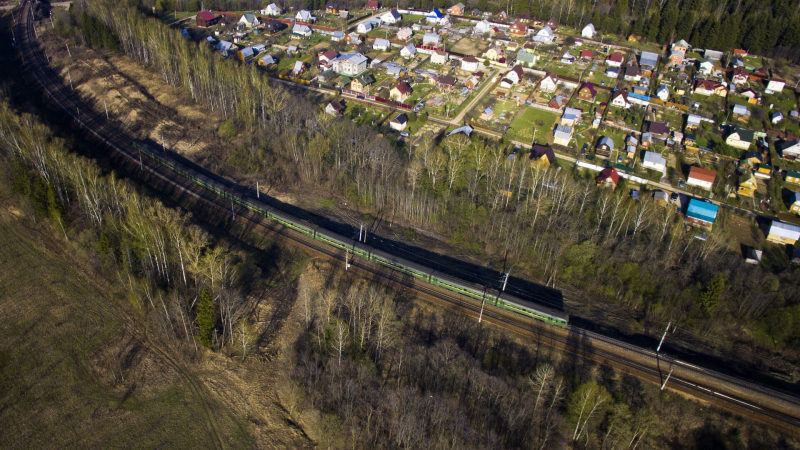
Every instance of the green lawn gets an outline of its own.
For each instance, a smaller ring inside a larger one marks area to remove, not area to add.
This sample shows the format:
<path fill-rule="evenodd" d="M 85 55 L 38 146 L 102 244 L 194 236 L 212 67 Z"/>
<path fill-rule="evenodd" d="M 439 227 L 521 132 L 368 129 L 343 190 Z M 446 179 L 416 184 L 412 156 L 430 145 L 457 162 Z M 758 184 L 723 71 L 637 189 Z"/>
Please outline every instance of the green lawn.
<path fill-rule="evenodd" d="M 533 107 L 523 106 L 523 110 L 514 120 L 505 134 L 510 139 L 528 143 L 533 141 L 534 130 L 536 130 L 536 141 L 542 143 L 552 143 L 553 130 L 556 122 L 559 116 L 555 113 L 534 108 Z"/>

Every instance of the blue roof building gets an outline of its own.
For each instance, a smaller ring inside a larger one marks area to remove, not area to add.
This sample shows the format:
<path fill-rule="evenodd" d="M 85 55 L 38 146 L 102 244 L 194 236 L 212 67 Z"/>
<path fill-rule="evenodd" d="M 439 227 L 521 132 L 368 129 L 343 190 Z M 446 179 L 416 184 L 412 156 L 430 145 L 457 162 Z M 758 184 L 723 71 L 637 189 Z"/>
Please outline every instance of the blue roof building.
<path fill-rule="evenodd" d="M 711 229 L 715 221 L 719 208 L 717 205 L 696 199 L 690 199 L 686 212 L 687 222 L 691 225 L 698 226 L 702 228 Z"/>

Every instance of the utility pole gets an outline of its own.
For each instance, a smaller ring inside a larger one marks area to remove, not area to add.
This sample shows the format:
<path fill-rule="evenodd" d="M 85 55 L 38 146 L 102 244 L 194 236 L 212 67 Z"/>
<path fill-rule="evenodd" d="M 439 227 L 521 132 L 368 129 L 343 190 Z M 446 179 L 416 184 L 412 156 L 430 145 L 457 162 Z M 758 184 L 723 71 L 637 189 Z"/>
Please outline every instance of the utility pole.
<path fill-rule="evenodd" d="M 256 183 L 256 187 L 257 199 L 260 199 L 260 191 L 259 186 L 259 182 L 257 179 Z"/>
<path fill-rule="evenodd" d="M 162 144 L 162 151 L 165 152 L 165 144 L 163 134 L 163 132 L 160 133 Z"/>
<path fill-rule="evenodd" d="M 674 365 L 672 365 L 670 371 L 661 387 L 661 391 L 663 391 L 664 390 L 671 375 L 674 369 Z"/>
<path fill-rule="evenodd" d="M 73 84 L 71 79 L 71 75 L 68 69 L 68 77 L 71 89 L 71 90 L 75 91 L 74 90 Z"/>
<path fill-rule="evenodd" d="M 345 270 L 348 270 L 351 265 L 350 266 L 349 259 L 349 250 L 347 249 L 345 249 Z"/>
<path fill-rule="evenodd" d="M 105 97 L 104 100 L 104 104 L 105 112 L 107 117 L 107 121 L 109 119 L 109 115 L 106 102 Z"/>
<path fill-rule="evenodd" d="M 478 323 L 481 323 L 482 321 L 482 316 L 486 300 L 486 291 L 488 287 L 485 287 L 483 295 L 482 303 L 478 321 Z"/>
<path fill-rule="evenodd" d="M 140 167 L 140 171 L 143 171 L 143 164 L 141 152 L 141 148 L 137 145 L 138 153 L 139 151 Z"/>
<path fill-rule="evenodd" d="M 66 48 L 68 52 L 69 57 L 71 58 L 71 51 L 69 49 L 68 44 L 64 44 L 66 45 Z"/>
<path fill-rule="evenodd" d="M 234 205 L 233 201 L 233 197 L 231 195 L 231 205 L 233 221 L 235 221 L 236 216 L 235 215 Z"/>
<path fill-rule="evenodd" d="M 501 290 L 498 294 L 495 301 L 495 305 L 497 305 L 498 304 L 500 295 L 504 292 L 507 284 L 508 278 L 510 274 L 510 271 L 504 274 L 503 280 L 503 284 Z"/>
<path fill-rule="evenodd" d="M 657 354 L 659 352 L 662 345 L 669 330 L 671 325 L 671 321 L 670 321 L 667 326 L 663 335 L 656 350 Z"/>
<path fill-rule="evenodd" d="M 361 224 L 360 225 L 359 236 L 358 241 L 361 242 L 362 240 L 363 227 L 363 223 Z"/>

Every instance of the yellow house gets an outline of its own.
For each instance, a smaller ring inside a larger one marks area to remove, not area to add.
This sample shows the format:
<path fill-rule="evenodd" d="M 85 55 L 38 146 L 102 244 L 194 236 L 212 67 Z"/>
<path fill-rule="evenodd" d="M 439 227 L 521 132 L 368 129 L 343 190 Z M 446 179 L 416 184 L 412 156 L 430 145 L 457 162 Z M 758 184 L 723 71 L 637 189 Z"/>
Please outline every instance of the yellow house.
<path fill-rule="evenodd" d="M 790 183 L 800 184 L 800 172 L 796 171 L 787 171 L 786 178 L 785 182 Z"/>
<path fill-rule="evenodd" d="M 404 81 L 399 83 L 391 89 L 390 94 L 390 99 L 398 102 L 402 102 L 409 98 L 412 92 L 411 87 Z"/>
<path fill-rule="evenodd" d="M 790 201 L 791 199 L 790 211 L 796 214 L 800 214 L 800 193 L 793 193 L 791 196 Z"/>
<path fill-rule="evenodd" d="M 537 166 L 545 169 L 555 162 L 555 156 L 553 151 L 551 147 L 537 144 L 534 144 L 530 155 L 530 163 L 533 168 Z"/>
<path fill-rule="evenodd" d="M 739 182 L 738 193 L 739 195 L 752 197 L 757 189 L 757 181 L 753 174 L 748 172 L 739 178 Z"/>
<path fill-rule="evenodd" d="M 774 220 L 771 225 L 767 235 L 767 240 L 771 242 L 779 244 L 794 245 L 800 237 L 800 226 L 785 223 Z"/>
<path fill-rule="evenodd" d="M 756 176 L 760 178 L 768 179 L 771 178 L 774 169 L 771 165 L 765 164 L 759 164 L 756 172 Z"/>

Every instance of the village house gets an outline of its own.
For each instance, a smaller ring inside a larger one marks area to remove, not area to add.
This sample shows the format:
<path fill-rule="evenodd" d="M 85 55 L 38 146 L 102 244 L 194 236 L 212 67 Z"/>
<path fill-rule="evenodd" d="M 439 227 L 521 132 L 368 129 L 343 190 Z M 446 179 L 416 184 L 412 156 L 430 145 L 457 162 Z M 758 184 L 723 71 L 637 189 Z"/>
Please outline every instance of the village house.
<path fill-rule="evenodd" d="M 576 125 L 580 121 L 582 114 L 582 110 L 574 108 L 567 107 L 562 115 L 561 120 L 561 124 L 572 126 Z"/>
<path fill-rule="evenodd" d="M 737 191 L 738 195 L 744 196 L 751 197 L 753 196 L 758 187 L 757 179 L 755 177 L 751 172 L 747 171 L 739 177 L 738 182 L 738 186 Z"/>
<path fill-rule="evenodd" d="M 655 152 L 649 151 L 645 151 L 642 164 L 642 167 L 653 170 L 659 172 L 663 175 L 665 175 L 667 171 L 666 167 L 667 161 L 662 155 Z"/>
<path fill-rule="evenodd" d="M 750 119 L 751 115 L 750 111 L 748 110 L 746 106 L 740 105 L 733 105 L 732 114 L 734 119 L 747 123 Z"/>
<path fill-rule="evenodd" d="M 615 146 L 614 141 L 609 137 L 605 136 L 600 138 L 596 147 L 595 152 L 596 156 L 605 158 L 609 158 Z"/>
<path fill-rule="evenodd" d="M 594 52 L 591 50 L 584 50 L 580 52 L 579 58 L 583 61 L 591 61 L 593 57 Z"/>
<path fill-rule="evenodd" d="M 781 122 L 784 118 L 782 112 L 778 111 L 777 111 L 770 114 L 770 120 L 772 124 L 777 124 Z"/>
<path fill-rule="evenodd" d="M 651 133 L 650 132 L 646 132 L 641 134 L 641 147 L 646 148 L 650 148 L 653 142 L 653 137 Z"/>
<path fill-rule="evenodd" d="M 325 112 L 330 115 L 335 116 L 343 114 L 345 110 L 345 106 L 339 101 L 334 99 L 329 102 L 325 108 Z"/>
<path fill-rule="evenodd" d="M 253 13 L 246 13 L 242 15 L 238 22 L 238 24 L 242 25 L 247 28 L 254 28 L 261 24 L 259 20 Z"/>
<path fill-rule="evenodd" d="M 456 16 L 463 16 L 465 12 L 465 5 L 462 3 L 457 3 L 448 9 L 448 14 Z"/>
<path fill-rule="evenodd" d="M 263 67 L 267 67 L 271 65 L 276 63 L 276 61 L 273 56 L 269 55 L 265 55 L 258 59 L 257 64 L 258 66 Z"/>
<path fill-rule="evenodd" d="M 742 69 L 735 69 L 732 76 L 731 81 L 733 85 L 740 86 L 746 85 L 749 80 L 749 75 L 751 74 L 747 71 Z"/>
<path fill-rule="evenodd" d="M 438 25 L 442 25 L 447 22 L 444 15 L 438 9 L 434 9 L 429 13 L 427 14 L 425 19 L 428 24 Z"/>
<path fill-rule="evenodd" d="M 647 131 L 655 137 L 663 140 L 667 138 L 670 132 L 670 130 L 667 124 L 663 122 L 649 121 L 648 124 Z"/>
<path fill-rule="evenodd" d="M 690 225 L 695 226 L 709 230 L 711 230 L 716 219 L 719 208 L 720 207 L 711 203 L 692 198 L 689 202 L 686 212 L 686 222 Z"/>
<path fill-rule="evenodd" d="M 346 43 L 352 46 L 357 46 L 361 44 L 362 42 L 361 36 L 357 33 L 356 32 L 352 32 L 345 36 L 344 41 Z"/>
<path fill-rule="evenodd" d="M 228 57 L 230 54 L 231 50 L 235 49 L 236 48 L 232 42 L 222 40 L 217 43 L 216 48 L 224 57 Z"/>
<path fill-rule="evenodd" d="M 441 41 L 441 38 L 439 34 L 431 32 L 426 32 L 423 37 L 423 46 L 427 46 L 438 47 Z"/>
<path fill-rule="evenodd" d="M 368 58 L 360 53 L 347 53 L 341 55 L 333 60 L 333 70 L 341 75 L 352 76 L 356 76 L 367 69 L 368 63 Z"/>
<path fill-rule="evenodd" d="M 563 54 L 560 62 L 563 64 L 572 64 L 574 63 L 576 59 L 572 54 L 568 51 Z"/>
<path fill-rule="evenodd" d="M 555 41 L 555 37 L 553 31 L 550 26 L 545 26 L 537 32 L 533 39 L 536 43 L 537 42 L 544 44 L 549 44 Z"/>
<path fill-rule="evenodd" d="M 474 75 L 470 77 L 463 84 L 469 89 L 475 89 L 480 83 L 480 79 Z"/>
<path fill-rule="evenodd" d="M 513 67 L 510 71 L 507 72 L 504 77 L 512 83 L 510 84 L 518 84 L 524 79 L 524 74 L 521 66 L 518 65 Z"/>
<path fill-rule="evenodd" d="M 402 131 L 408 126 L 409 119 L 406 113 L 400 113 L 394 118 L 390 121 L 390 128 L 397 131 Z"/>
<path fill-rule="evenodd" d="M 624 75 L 623 77 L 625 81 L 629 81 L 636 82 L 641 79 L 641 73 L 638 65 L 633 63 L 626 66 L 624 71 Z"/>
<path fill-rule="evenodd" d="M 535 167 L 546 168 L 555 163 L 556 159 L 553 149 L 548 145 L 533 144 L 529 158 L 531 167 Z"/>
<path fill-rule="evenodd" d="M 800 184 L 800 171 L 787 171 L 785 181 L 788 183 Z"/>
<path fill-rule="evenodd" d="M 365 34 L 369 32 L 373 29 L 374 25 L 373 22 L 369 21 L 365 21 L 358 24 L 356 28 L 356 31 L 361 34 Z"/>
<path fill-rule="evenodd" d="M 626 90 L 618 89 L 612 94 L 609 104 L 614 107 L 626 109 L 630 108 L 631 105 L 628 100 L 628 93 Z"/>
<path fill-rule="evenodd" d="M 781 93 L 785 85 L 785 81 L 781 79 L 777 78 L 773 78 L 768 81 L 765 91 L 766 94 Z"/>
<path fill-rule="evenodd" d="M 400 56 L 407 59 L 413 58 L 416 54 L 417 51 L 415 45 L 410 43 L 409 44 L 402 48 L 400 52 Z"/>
<path fill-rule="evenodd" d="M 716 177 L 716 172 L 712 170 L 703 168 L 698 166 L 692 166 L 687 179 L 686 184 L 690 186 L 694 186 L 706 190 L 711 190 Z"/>
<path fill-rule="evenodd" d="M 402 103 L 410 97 L 413 91 L 407 82 L 401 81 L 390 90 L 390 99 L 398 102 Z"/>
<path fill-rule="evenodd" d="M 759 164 L 763 163 L 763 158 L 761 154 L 757 152 L 746 152 L 742 158 L 739 162 L 739 166 L 740 170 L 749 170 L 755 167 Z"/>
<path fill-rule="evenodd" d="M 564 106 L 565 102 L 565 101 L 564 97 L 560 95 L 555 95 L 548 103 L 548 107 L 554 109 L 560 109 Z"/>
<path fill-rule="evenodd" d="M 402 17 L 399 12 L 395 9 L 391 9 L 391 10 L 387 12 L 380 16 L 381 21 L 386 24 L 394 24 L 402 20 Z"/>
<path fill-rule="evenodd" d="M 558 76 L 554 73 L 546 73 L 545 75 L 539 83 L 538 90 L 543 92 L 550 93 L 555 92 L 558 82 Z"/>
<path fill-rule="evenodd" d="M 725 142 L 730 146 L 744 150 L 748 150 L 754 139 L 754 131 L 736 127 L 730 127 L 727 135 L 725 138 Z"/>
<path fill-rule="evenodd" d="M 667 101 L 669 97 L 669 90 L 667 86 L 666 85 L 662 85 L 657 88 L 656 93 L 656 97 L 663 101 Z"/>
<path fill-rule="evenodd" d="M 443 91 L 448 91 L 452 89 L 455 85 L 458 79 L 450 75 L 445 75 L 440 77 L 439 76 L 438 85 L 439 89 Z"/>
<path fill-rule="evenodd" d="M 337 30 L 338 31 L 334 31 L 331 35 L 331 41 L 333 42 L 337 42 L 344 41 L 346 36 L 344 32 Z"/>
<path fill-rule="evenodd" d="M 304 63 L 301 61 L 296 61 L 294 66 L 291 72 L 291 75 L 296 77 L 301 75 L 306 72 L 306 67 Z"/>
<path fill-rule="evenodd" d="M 600 173 L 596 178 L 596 184 L 598 187 L 605 188 L 615 189 L 619 183 L 620 176 L 616 169 L 612 167 L 608 167 L 603 170 Z"/>
<path fill-rule="evenodd" d="M 380 5 L 378 0 L 368 0 L 366 7 L 367 10 L 371 10 L 374 11 L 379 9 Z"/>
<path fill-rule="evenodd" d="M 594 86 L 591 82 L 587 82 L 582 85 L 577 94 L 579 99 L 591 102 L 593 101 L 597 94 L 597 92 Z"/>
<path fill-rule="evenodd" d="M 473 35 L 482 35 L 491 31 L 492 25 L 486 20 L 482 20 L 477 22 L 473 28 Z"/>
<path fill-rule="evenodd" d="M 800 214 L 800 192 L 794 192 L 790 195 L 789 202 L 789 210 L 794 213 L 796 214 Z"/>
<path fill-rule="evenodd" d="M 312 23 L 316 21 L 316 17 L 312 15 L 309 11 L 305 10 L 300 10 L 295 16 L 295 20 L 296 22 L 307 23 Z"/>
<path fill-rule="evenodd" d="M 614 52 L 606 58 L 605 63 L 608 66 L 620 68 L 624 60 L 624 55 L 619 52 Z"/>
<path fill-rule="evenodd" d="M 283 30 L 286 26 L 286 25 L 276 20 L 270 19 L 264 23 L 263 29 L 265 34 L 269 35 L 273 35 Z"/>
<path fill-rule="evenodd" d="M 796 138 L 788 141 L 784 140 L 779 142 L 776 147 L 780 154 L 782 159 L 794 161 L 800 157 L 800 140 Z"/>
<path fill-rule="evenodd" d="M 672 50 L 668 56 L 667 65 L 673 67 L 682 65 L 684 62 L 684 58 L 685 56 L 683 52 Z"/>
<path fill-rule="evenodd" d="M 461 62 L 461 69 L 470 72 L 474 72 L 478 70 L 479 66 L 479 61 L 473 56 L 468 56 L 463 58 Z"/>
<path fill-rule="evenodd" d="M 777 244 L 794 245 L 800 237 L 800 226 L 781 222 L 773 220 L 771 225 L 767 234 L 767 240 Z"/>
<path fill-rule="evenodd" d="M 369 90 L 371 85 L 375 83 L 375 78 L 370 74 L 363 74 L 351 80 L 350 89 L 351 90 L 362 93 L 367 93 Z"/>
<path fill-rule="evenodd" d="M 379 38 L 378 38 L 373 41 L 373 45 L 372 47 L 374 50 L 385 51 L 391 48 L 391 44 L 387 39 Z"/>
<path fill-rule="evenodd" d="M 516 59 L 516 63 L 523 65 L 530 68 L 534 66 L 537 62 L 539 58 L 534 53 L 530 52 L 526 49 L 521 49 L 517 54 Z"/>
<path fill-rule="evenodd" d="M 518 20 L 512 24 L 509 29 L 509 34 L 512 36 L 525 36 L 527 33 L 527 27 L 524 23 Z"/>
<path fill-rule="evenodd" d="M 448 53 L 442 50 L 436 50 L 431 54 L 430 58 L 430 62 L 434 64 L 446 64 L 448 60 Z"/>
<path fill-rule="evenodd" d="M 488 107 L 481 113 L 480 119 L 483 120 L 487 121 L 491 119 L 492 118 L 494 113 L 492 108 Z"/>
<path fill-rule="evenodd" d="M 711 76 L 714 71 L 715 64 L 711 59 L 707 58 L 702 58 L 698 64 L 699 70 L 700 73 L 707 76 Z"/>
<path fill-rule="evenodd" d="M 592 39 L 593 39 L 596 34 L 595 26 L 591 23 L 589 23 L 582 29 L 581 36 L 585 38 Z"/>
<path fill-rule="evenodd" d="M 397 38 L 398 40 L 407 41 L 413 36 L 413 30 L 409 27 L 404 27 L 399 30 L 397 34 Z"/>
<path fill-rule="evenodd" d="M 692 87 L 693 93 L 706 96 L 714 95 L 718 95 L 723 97 L 727 96 L 727 89 L 718 81 L 698 79 L 694 81 Z"/>
<path fill-rule="evenodd" d="M 209 11 L 205 10 L 198 13 L 196 17 L 196 26 L 205 28 L 212 26 L 218 23 L 221 17 Z"/>
<path fill-rule="evenodd" d="M 554 144 L 565 146 L 568 146 L 572 138 L 573 132 L 573 128 L 569 126 L 560 124 L 556 125 L 554 133 Z"/>
<path fill-rule="evenodd" d="M 306 25 L 299 24 L 295 24 L 292 29 L 292 35 L 304 38 L 309 38 L 312 34 L 312 29 Z"/>
<path fill-rule="evenodd" d="M 643 77 L 650 77 L 655 70 L 657 66 L 659 55 L 656 53 L 651 52 L 643 51 L 639 58 L 639 64 Z"/>
<path fill-rule="evenodd" d="M 484 51 L 483 57 L 491 61 L 496 61 L 504 56 L 504 50 L 498 47 L 490 47 L 485 53 Z"/>
<path fill-rule="evenodd" d="M 772 176 L 774 171 L 774 167 L 770 165 L 762 163 L 758 165 L 754 174 L 758 178 L 765 179 L 770 179 Z"/>
<path fill-rule="evenodd" d="M 327 3 L 325 12 L 328 14 L 338 14 L 340 11 L 340 7 L 338 3 L 334 2 L 330 2 L 328 3 Z"/>
<path fill-rule="evenodd" d="M 255 53 L 252 47 L 245 47 L 237 51 L 236 55 L 237 59 L 244 63 L 248 63 L 255 57 Z"/>
<path fill-rule="evenodd" d="M 277 4 L 273 3 L 271 3 L 265 8 L 259 11 L 263 15 L 274 17 L 278 17 L 282 14 L 282 10 Z"/>

